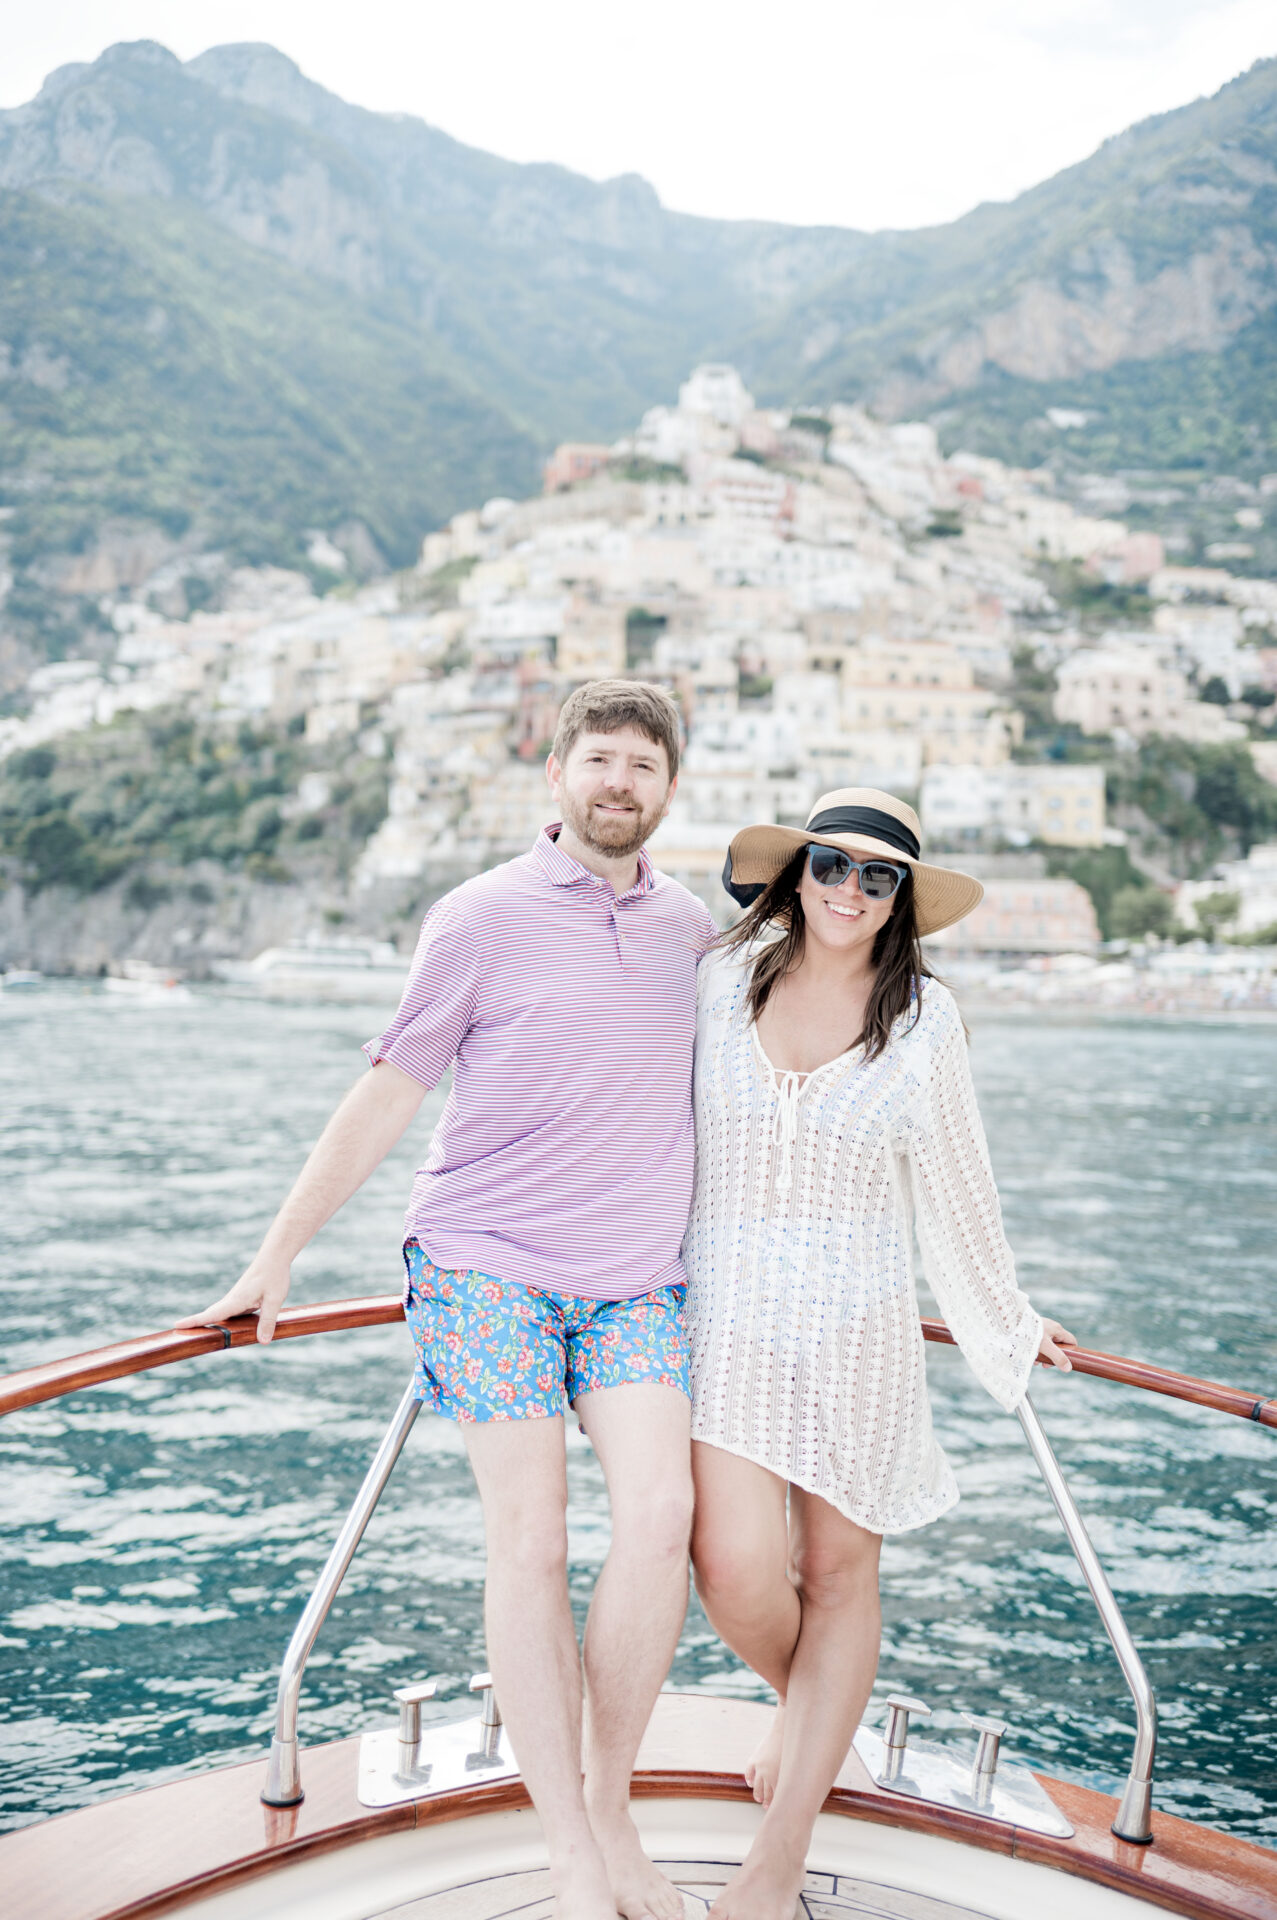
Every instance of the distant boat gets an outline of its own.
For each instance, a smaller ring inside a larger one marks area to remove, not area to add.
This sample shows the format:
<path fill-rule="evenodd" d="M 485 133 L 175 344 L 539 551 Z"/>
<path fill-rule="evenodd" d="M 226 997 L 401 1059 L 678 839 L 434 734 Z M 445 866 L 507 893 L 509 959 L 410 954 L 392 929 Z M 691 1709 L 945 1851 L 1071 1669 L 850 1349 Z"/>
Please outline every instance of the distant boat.
<path fill-rule="evenodd" d="M 315 939 L 268 948 L 250 960 L 215 963 L 215 976 L 229 984 L 267 998 L 355 1000 L 378 999 L 397 1000 L 407 979 L 408 963 L 390 941 L 336 937 Z"/>
<path fill-rule="evenodd" d="M 149 1006 L 189 1004 L 193 998 L 189 988 L 182 984 L 180 974 L 176 970 L 133 958 L 127 958 L 116 965 L 115 970 L 100 981 L 104 992 L 132 1003 Z"/>
<path fill-rule="evenodd" d="M 10 992 L 32 990 L 46 985 L 45 976 L 37 970 L 12 969 L 0 975 L 0 989 Z"/>
<path fill-rule="evenodd" d="M 101 982 L 103 991 L 132 1003 L 151 1006 L 188 1004 L 194 999 L 190 989 L 171 976 L 151 980 L 107 975 Z"/>

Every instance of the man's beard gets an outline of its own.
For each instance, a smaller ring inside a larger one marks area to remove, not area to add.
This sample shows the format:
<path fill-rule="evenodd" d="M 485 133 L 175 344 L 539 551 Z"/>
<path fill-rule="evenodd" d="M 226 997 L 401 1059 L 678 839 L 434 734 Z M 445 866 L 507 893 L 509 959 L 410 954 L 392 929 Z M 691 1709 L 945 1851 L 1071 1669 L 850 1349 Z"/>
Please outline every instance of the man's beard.
<path fill-rule="evenodd" d="M 565 792 L 561 796 L 561 805 L 565 822 L 580 842 L 595 852 L 608 857 L 625 857 L 639 851 L 662 818 L 663 802 L 644 813 L 634 803 L 631 796 L 606 792 L 595 795 L 590 803 L 582 803 Z M 599 803 L 634 808 L 631 812 L 616 816 L 599 815 L 594 810 Z"/>

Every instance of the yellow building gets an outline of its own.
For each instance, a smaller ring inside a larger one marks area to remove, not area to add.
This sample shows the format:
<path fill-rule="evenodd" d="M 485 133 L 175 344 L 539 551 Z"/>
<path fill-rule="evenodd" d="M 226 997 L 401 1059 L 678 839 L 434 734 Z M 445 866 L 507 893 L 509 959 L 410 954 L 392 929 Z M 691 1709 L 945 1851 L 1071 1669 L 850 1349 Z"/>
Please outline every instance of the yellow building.
<path fill-rule="evenodd" d="M 569 599 L 557 641 L 556 664 L 559 674 L 571 681 L 623 675 L 626 664 L 626 606 L 600 600 L 583 593 L 575 593 Z"/>
<path fill-rule="evenodd" d="M 1048 844 L 1075 846 L 1101 846 L 1105 837 L 1105 770 L 1099 765 L 1067 765 L 1048 762 L 1040 766 L 1015 768 L 1016 775 L 1033 777 L 1023 785 L 1031 796 L 1035 837 Z"/>

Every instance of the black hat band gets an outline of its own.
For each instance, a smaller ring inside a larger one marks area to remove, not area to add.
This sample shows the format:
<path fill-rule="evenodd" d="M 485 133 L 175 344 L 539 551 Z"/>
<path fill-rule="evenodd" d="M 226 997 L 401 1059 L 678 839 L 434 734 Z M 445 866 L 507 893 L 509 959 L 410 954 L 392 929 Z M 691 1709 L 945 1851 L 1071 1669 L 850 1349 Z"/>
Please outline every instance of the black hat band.
<path fill-rule="evenodd" d="M 904 823 L 891 814 L 871 808 L 850 807 L 826 810 L 808 820 L 805 831 L 812 833 L 864 833 L 883 841 L 914 859 L 920 858 L 921 849 L 919 840 Z"/>

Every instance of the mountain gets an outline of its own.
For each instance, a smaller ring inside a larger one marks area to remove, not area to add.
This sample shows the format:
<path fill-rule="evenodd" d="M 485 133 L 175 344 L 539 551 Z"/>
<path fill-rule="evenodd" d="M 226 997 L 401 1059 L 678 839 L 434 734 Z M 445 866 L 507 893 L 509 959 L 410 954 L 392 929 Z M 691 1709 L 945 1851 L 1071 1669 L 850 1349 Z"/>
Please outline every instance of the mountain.
<path fill-rule="evenodd" d="M 366 567 L 407 562 L 423 529 L 491 492 L 526 493 L 541 455 L 560 437 L 614 437 L 704 358 L 734 359 L 766 404 L 864 399 L 883 414 L 934 417 L 947 440 L 1017 458 L 1258 473 L 1277 466 L 1274 304 L 1277 300 L 1277 60 L 1260 63 L 1215 96 L 1138 126 L 1033 191 L 935 230 L 881 234 L 696 218 L 667 210 L 637 176 L 596 183 L 552 165 L 518 165 L 469 148 L 414 118 L 367 113 L 316 85 L 270 46 L 221 46 L 184 65 L 156 43 L 135 42 L 52 74 L 34 102 L 0 114 L 0 521 L 14 579 L 6 625 L 49 653 L 83 644 L 103 583 L 134 584 L 164 556 L 218 546 L 236 559 L 300 561 L 312 529 L 335 532 Z M 1065 440 L 1043 417 L 1048 405 L 1086 416 Z"/>
<path fill-rule="evenodd" d="M 760 386 L 792 384 L 796 354 L 804 359 L 811 397 L 832 400 L 856 392 L 889 416 L 936 414 L 957 405 L 965 428 L 981 438 L 981 414 L 996 426 L 1039 424 L 1046 404 L 1092 411 L 1103 420 L 1094 442 L 1108 464 L 1159 465 L 1277 461 L 1277 315 L 1277 60 L 1262 61 L 1211 98 L 1151 119 L 1104 143 L 1095 155 L 1004 205 L 985 205 L 946 227 L 876 237 L 871 272 L 861 260 L 788 304 L 782 320 L 765 324 L 743 355 Z M 1030 455 L 1051 441 L 1039 433 L 1035 446 L 1003 449 Z"/>

